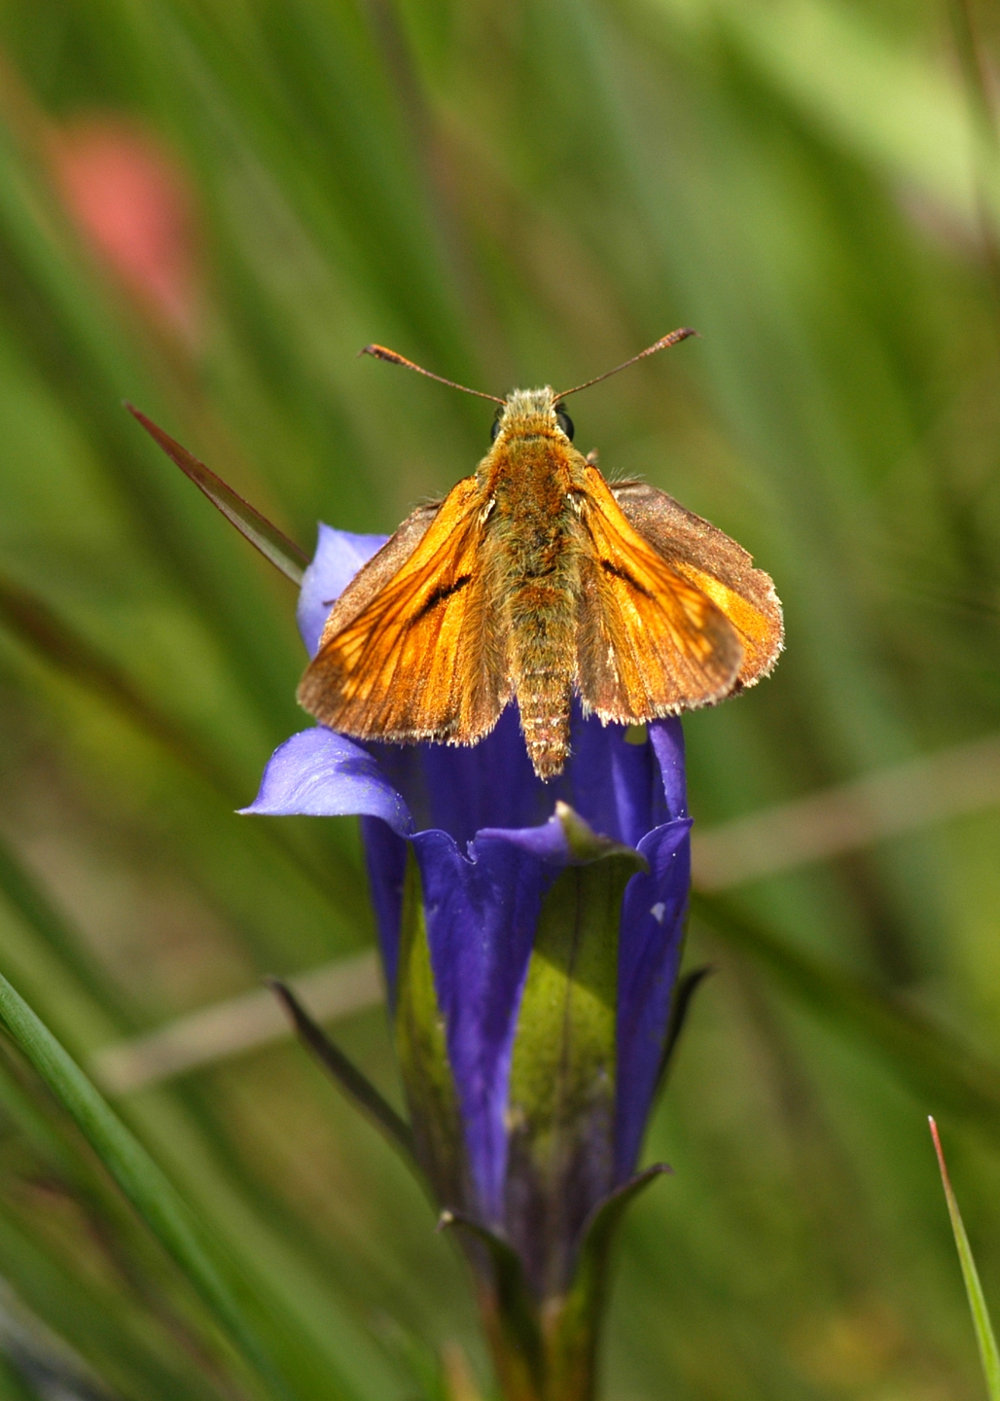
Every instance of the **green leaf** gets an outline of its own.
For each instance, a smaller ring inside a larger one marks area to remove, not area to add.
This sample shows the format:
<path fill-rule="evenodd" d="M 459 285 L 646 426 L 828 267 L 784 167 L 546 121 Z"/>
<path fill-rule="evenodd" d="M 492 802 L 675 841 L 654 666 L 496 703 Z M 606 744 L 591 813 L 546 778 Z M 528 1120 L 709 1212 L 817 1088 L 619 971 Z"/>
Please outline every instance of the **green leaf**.
<path fill-rule="evenodd" d="M 304 567 L 308 562 L 308 556 L 265 517 L 179 443 L 134 406 L 126 402 L 124 406 L 137 420 L 170 458 L 252 545 L 282 573 L 297 585 L 301 583 Z"/>
<path fill-rule="evenodd" d="M 116 1025 L 132 1026 L 100 962 L 91 955 L 71 920 L 63 914 L 14 848 L 0 834 L 0 908 L 9 907 L 19 921 L 33 931 L 32 947 L 45 950 L 35 977 L 45 980 L 47 992 L 53 983 L 49 959 L 56 963 L 60 984 L 72 978 L 94 1004 L 112 1016 Z M 9 932 L 5 940 L 9 971 L 12 951 Z M 81 1008 L 76 1015 L 83 1017 Z"/>
<path fill-rule="evenodd" d="M 933 1117 L 928 1118 L 963 1276 L 990 1401 L 1000 1401 L 1000 1356 L 978 1273 L 955 1195 L 951 1185 L 936 1123 Z"/>
<path fill-rule="evenodd" d="M 231 1265 L 142 1146 L 108 1106 L 68 1054 L 6 980 L 0 977 L 0 1023 L 56 1098 L 70 1114 L 124 1194 L 183 1271 L 235 1345 L 276 1396 L 288 1397 L 292 1395 L 263 1348 L 231 1277 Z"/>
<path fill-rule="evenodd" d="M 124 1243 L 113 1220 L 97 1211 L 86 1214 L 92 1249 L 83 1256 L 71 1246 L 56 1250 L 38 1227 L 39 1201 L 29 1201 L 21 1211 L 4 1199 L 0 1205 L 0 1251 L 5 1275 L 0 1316 L 0 1353 L 24 1376 L 44 1385 L 42 1397 L 97 1397 L 83 1382 L 87 1372 L 99 1375 L 111 1389 L 111 1396 L 141 1397 L 145 1401 L 220 1401 L 216 1382 L 228 1369 L 209 1317 L 184 1320 L 166 1304 L 163 1282 L 149 1266 L 156 1261 L 133 1254 L 134 1241 Z M 92 1206 L 80 1181 L 51 1178 L 65 1194 L 57 1208 L 73 1203 L 78 1211 Z M 127 1271 L 127 1284 L 120 1271 L 123 1245 L 136 1269 Z M 177 1347 L 179 1333 L 186 1334 L 185 1343 L 198 1346 Z M 8 1400 L 0 1384 L 0 1401 Z M 73 1354 L 86 1359 L 86 1369 Z M 8 1169 L 4 1182 L 12 1185 Z"/>

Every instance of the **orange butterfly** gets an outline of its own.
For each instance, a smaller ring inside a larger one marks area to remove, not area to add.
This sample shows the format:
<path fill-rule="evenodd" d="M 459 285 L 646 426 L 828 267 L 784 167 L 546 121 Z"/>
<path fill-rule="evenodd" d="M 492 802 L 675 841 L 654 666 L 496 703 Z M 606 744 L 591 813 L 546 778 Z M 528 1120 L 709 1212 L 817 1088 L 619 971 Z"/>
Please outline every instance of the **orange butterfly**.
<path fill-rule="evenodd" d="M 637 723 L 717 702 L 770 672 L 783 645 L 782 613 L 771 579 L 735 541 L 661 491 L 636 480 L 609 485 L 593 462 L 572 446 L 573 426 L 561 403 L 573 391 L 514 390 L 504 399 L 467 389 L 498 404 L 492 446 L 475 471 L 439 502 L 417 508 L 350 583 L 333 607 L 297 699 L 317 720 L 349 736 L 393 742 L 437 741 L 470 746 L 488 734 L 509 702 L 516 699 L 528 754 L 539 778 L 558 776 L 569 754 L 570 705 L 573 694 L 604 722 Z M 379 345 L 364 352 L 452 384 Z M 694 333 L 682 328 L 662 338 L 618 369 Z"/>

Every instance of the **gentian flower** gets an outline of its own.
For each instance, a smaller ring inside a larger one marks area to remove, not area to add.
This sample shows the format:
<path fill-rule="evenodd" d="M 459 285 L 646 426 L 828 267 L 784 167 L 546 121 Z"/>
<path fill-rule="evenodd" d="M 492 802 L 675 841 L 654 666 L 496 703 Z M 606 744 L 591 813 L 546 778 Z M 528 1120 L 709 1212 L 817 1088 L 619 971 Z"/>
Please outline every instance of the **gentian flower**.
<path fill-rule="evenodd" d="M 622 728 L 574 715 L 571 758 L 560 778 L 545 784 L 533 774 L 512 705 L 489 736 L 476 746 L 361 744 L 318 725 L 295 735 L 275 751 L 249 813 L 360 816 L 390 1005 L 417 1156 L 447 1221 L 457 1225 L 474 1271 L 493 1349 L 507 1394 L 530 1399 L 591 1396 L 606 1241 L 621 1206 L 650 1174 L 633 1175 L 661 1071 L 680 956 L 689 884 L 689 838 L 680 723 L 673 719 L 650 723 L 647 741 L 633 744 Z M 384 539 L 321 528 L 317 553 L 304 578 L 298 617 L 305 643 L 313 653 L 333 599 Z"/>

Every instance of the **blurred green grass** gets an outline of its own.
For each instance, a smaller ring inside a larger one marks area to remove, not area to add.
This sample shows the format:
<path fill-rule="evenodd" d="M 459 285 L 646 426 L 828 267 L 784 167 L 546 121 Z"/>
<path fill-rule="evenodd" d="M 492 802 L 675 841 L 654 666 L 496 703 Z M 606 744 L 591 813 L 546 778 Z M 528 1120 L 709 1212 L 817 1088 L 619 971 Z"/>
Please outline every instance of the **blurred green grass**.
<path fill-rule="evenodd" d="M 368 945 L 372 932 L 351 824 L 237 820 L 271 748 L 303 722 L 292 697 L 301 662 L 290 588 L 230 532 L 120 408 L 128 397 L 310 549 L 317 520 L 378 532 L 470 470 L 488 441 L 482 406 L 355 354 L 374 340 L 482 389 L 578 382 L 684 323 L 702 336 L 576 401 L 578 440 L 611 475 L 642 474 L 736 536 L 774 576 L 787 609 L 788 650 L 773 678 L 738 702 L 688 720 L 691 806 L 702 829 L 995 732 L 1000 684 L 1000 519 L 996 152 L 960 44 L 962 9 L 839 0 L 648 0 L 446 5 L 103 0 L 88 7 L 0 2 L 0 679 L 2 969 L 84 1064 L 107 1044 Z M 627 1231 L 606 1361 L 612 1397 L 978 1397 L 975 1351 L 924 1121 L 937 1112 L 988 1298 L 1000 1292 L 996 1194 L 1000 1092 L 1000 772 L 966 811 L 942 815 L 929 785 L 925 824 L 842 841 L 826 858 L 756 877 L 725 894 L 731 910 L 791 953 L 784 972 L 710 908 L 693 923 L 691 956 L 718 969 L 700 997 L 648 1150 L 677 1169 L 638 1205 Z M 436 1355 L 456 1343 L 484 1365 L 459 1270 L 402 1170 L 293 1046 L 279 1044 L 121 1099 L 116 1107 L 239 1259 L 253 1261 L 358 1396 L 432 1394 Z M 82 1145 L 15 1058 L 2 1060 L 0 1270 L 14 1291 L 9 1309 L 47 1323 L 124 1397 L 239 1396 L 247 1383 L 180 1276 L 133 1222 Z M 172 237 L 189 259 L 173 303 L 145 301 L 82 235 L 60 186 L 94 119 L 159 144 L 185 194 Z M 340 1023 L 337 1035 L 390 1093 L 394 1077 L 380 1010 L 369 1007 Z M 976 53 L 993 74 L 1000 31 L 982 4 Z M 899 1011 L 919 1016 L 922 1036 L 894 1040 Z M 885 1017 L 859 1017 L 840 976 Z M 0 1396 L 36 1395 L 14 1368 Z M 815 961 L 819 991 L 794 958 Z"/>

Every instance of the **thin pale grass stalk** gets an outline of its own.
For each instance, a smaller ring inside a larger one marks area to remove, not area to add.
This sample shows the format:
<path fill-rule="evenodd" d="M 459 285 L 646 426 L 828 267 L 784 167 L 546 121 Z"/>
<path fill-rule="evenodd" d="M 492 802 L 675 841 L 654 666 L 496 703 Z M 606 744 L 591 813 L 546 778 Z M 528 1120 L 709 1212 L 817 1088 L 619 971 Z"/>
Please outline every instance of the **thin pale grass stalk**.
<path fill-rule="evenodd" d="M 863 848 L 901 833 L 922 829 L 948 819 L 1000 805 L 1000 735 L 993 734 L 979 740 L 862 776 L 856 780 L 740 818 L 700 834 L 693 848 L 694 884 L 705 893 L 719 891 Z"/>
<path fill-rule="evenodd" d="M 983 48 L 971 0 L 951 0 L 950 11 L 955 42 L 970 113 L 974 144 L 977 213 L 981 243 L 988 270 L 994 309 L 993 326 L 1000 339 L 1000 250 L 995 213 L 995 199 L 991 199 L 990 185 L 995 184 L 1000 171 L 1000 134 L 997 127 L 997 112 L 990 79 L 990 65 Z"/>
<path fill-rule="evenodd" d="M 286 1038 L 292 1033 L 288 1020 L 270 990 L 263 988 L 212 1005 L 171 1022 L 153 1032 L 104 1047 L 91 1060 L 89 1070 L 105 1090 L 114 1094 L 129 1093 Z M 353 958 L 342 958 L 290 980 L 297 994 L 308 1004 L 315 1018 L 325 1021 L 337 1020 L 376 1005 L 384 993 L 375 953 L 370 951 Z"/>

